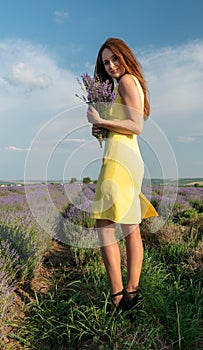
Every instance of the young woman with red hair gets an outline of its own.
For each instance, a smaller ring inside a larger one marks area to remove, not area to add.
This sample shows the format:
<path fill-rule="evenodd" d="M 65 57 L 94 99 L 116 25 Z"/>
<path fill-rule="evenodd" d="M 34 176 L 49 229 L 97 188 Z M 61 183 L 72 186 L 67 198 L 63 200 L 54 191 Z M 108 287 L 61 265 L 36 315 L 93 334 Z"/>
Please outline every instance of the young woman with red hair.
<path fill-rule="evenodd" d="M 109 130 L 108 136 L 105 142 L 103 161 L 97 183 L 93 206 L 92 215 L 96 220 L 102 255 L 106 270 L 110 281 L 112 301 L 115 307 L 119 307 L 125 310 L 131 309 L 139 301 L 139 283 L 143 258 L 143 247 L 139 224 L 143 218 L 157 216 L 155 209 L 142 193 L 141 189 L 144 172 L 144 166 L 138 145 L 137 136 L 142 133 L 144 120 L 148 118 L 150 111 L 146 84 L 141 66 L 132 51 L 125 42 L 117 38 L 110 38 L 100 47 L 95 68 L 95 75 L 102 83 L 108 79 L 118 94 L 107 119 L 103 119 L 96 110 L 90 105 L 87 111 L 88 121 L 93 124 L 92 131 L 93 136 L 97 136 L 101 127 Z M 126 241 L 127 267 L 127 281 L 125 287 L 123 284 L 121 266 L 120 252 L 115 233 L 116 224 L 120 224 Z"/>

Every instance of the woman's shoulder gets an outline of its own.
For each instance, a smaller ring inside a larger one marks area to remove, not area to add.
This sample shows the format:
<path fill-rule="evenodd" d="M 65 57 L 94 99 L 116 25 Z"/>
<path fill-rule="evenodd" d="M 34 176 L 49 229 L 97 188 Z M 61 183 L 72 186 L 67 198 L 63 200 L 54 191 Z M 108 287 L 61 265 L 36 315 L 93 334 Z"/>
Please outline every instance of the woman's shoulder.
<path fill-rule="evenodd" d="M 133 96 L 138 92 L 140 96 L 142 102 L 142 106 L 144 106 L 144 93 L 141 85 L 138 79 L 134 75 L 130 74 L 126 74 L 122 76 L 119 81 L 118 91 L 121 97 L 125 95 L 131 95 Z"/>
<path fill-rule="evenodd" d="M 139 85 L 139 81 L 138 80 L 134 75 L 130 74 L 124 74 L 120 79 L 118 85 L 118 89 L 120 90 L 124 90 L 122 89 L 126 90 L 130 88 L 134 88 L 138 83 Z"/>
<path fill-rule="evenodd" d="M 135 76 L 131 74 L 127 73 L 126 73 L 124 74 L 123 74 L 119 81 L 119 83 L 122 83 L 134 80 Z"/>
<path fill-rule="evenodd" d="M 125 74 L 120 78 L 118 86 L 129 84 L 137 84 L 135 85 L 139 84 L 139 81 L 137 77 L 131 74 L 127 73 L 128 74 Z"/>

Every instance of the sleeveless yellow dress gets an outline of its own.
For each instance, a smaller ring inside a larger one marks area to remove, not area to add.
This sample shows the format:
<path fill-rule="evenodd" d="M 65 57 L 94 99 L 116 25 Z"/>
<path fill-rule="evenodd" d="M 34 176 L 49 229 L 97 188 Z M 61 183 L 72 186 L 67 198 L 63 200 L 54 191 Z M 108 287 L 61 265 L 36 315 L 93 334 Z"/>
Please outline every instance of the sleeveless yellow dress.
<path fill-rule="evenodd" d="M 109 131 L 109 134 L 105 144 L 103 160 L 99 176 L 97 183 L 96 190 L 93 202 L 92 213 L 92 217 L 96 219 L 106 219 L 116 223 L 129 224 L 139 224 L 143 218 L 146 218 L 158 215 L 155 209 L 145 196 L 141 193 L 141 189 L 144 173 L 144 166 L 137 140 L 137 135 L 133 134 L 123 134 L 113 131 Z M 107 119 L 116 120 L 126 119 L 124 108 L 122 104 L 121 96 L 118 94 L 109 114 Z M 142 101 L 142 107 L 144 110 L 144 96 L 142 88 L 137 78 L 132 76 L 140 94 Z M 118 91 L 118 84 L 115 90 Z"/>

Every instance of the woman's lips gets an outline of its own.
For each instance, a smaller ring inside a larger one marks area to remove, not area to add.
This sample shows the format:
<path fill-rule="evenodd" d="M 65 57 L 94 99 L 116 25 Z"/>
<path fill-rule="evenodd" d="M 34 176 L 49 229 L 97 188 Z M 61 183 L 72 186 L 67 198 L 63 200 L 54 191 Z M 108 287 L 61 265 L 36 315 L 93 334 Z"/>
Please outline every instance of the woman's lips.
<path fill-rule="evenodd" d="M 116 74 L 118 72 L 117 68 L 116 70 L 112 70 L 111 73 L 112 74 Z"/>

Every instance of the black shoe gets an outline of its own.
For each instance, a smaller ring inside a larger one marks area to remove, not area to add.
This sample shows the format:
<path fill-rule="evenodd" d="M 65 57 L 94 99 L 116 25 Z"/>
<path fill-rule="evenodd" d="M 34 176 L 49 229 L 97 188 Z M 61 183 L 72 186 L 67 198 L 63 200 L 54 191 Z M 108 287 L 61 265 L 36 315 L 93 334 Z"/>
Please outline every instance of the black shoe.
<path fill-rule="evenodd" d="M 139 288 L 134 291 L 128 292 L 129 296 L 130 294 L 131 302 L 131 308 L 132 308 L 138 305 L 142 300 L 142 294 L 140 289 Z"/>
<path fill-rule="evenodd" d="M 121 310 L 120 306 L 120 302 L 117 304 L 114 303 L 113 298 L 120 295 L 123 295 L 123 290 L 119 292 L 112 295 L 111 294 L 112 304 L 110 304 L 108 303 L 106 310 L 107 314 L 112 315 L 114 314 L 117 315 L 117 313 Z"/>
<path fill-rule="evenodd" d="M 122 292 L 125 290 L 123 290 L 119 292 L 112 295 L 111 294 L 112 304 L 115 306 L 113 307 L 119 308 L 120 306 L 121 300 L 124 298 L 122 297 L 118 305 L 115 304 L 113 300 L 113 298 L 117 296 L 125 294 Z"/>
<path fill-rule="evenodd" d="M 132 307 L 132 296 L 131 298 L 127 290 L 125 289 L 123 289 L 123 296 L 121 300 L 120 299 L 119 307 L 121 308 L 123 312 L 129 311 Z"/>
<path fill-rule="evenodd" d="M 140 290 L 139 288 L 134 291 L 128 292 L 125 288 L 123 291 L 123 297 L 120 302 L 119 305 L 122 309 L 122 311 L 129 311 L 136 306 L 141 302 L 141 297 L 142 295 Z"/>
<path fill-rule="evenodd" d="M 127 312 L 129 311 L 136 306 L 141 302 L 141 297 L 142 295 L 140 290 L 139 288 L 134 291 L 129 292 L 125 289 L 124 289 L 121 291 L 112 295 L 111 296 L 112 300 L 115 296 L 122 295 L 122 297 L 118 305 L 115 304 L 113 300 L 112 301 L 113 307 L 114 305 L 114 310 L 111 310 L 111 312 L 122 310 L 122 312 Z M 131 296 L 134 295 L 133 297 Z"/>

